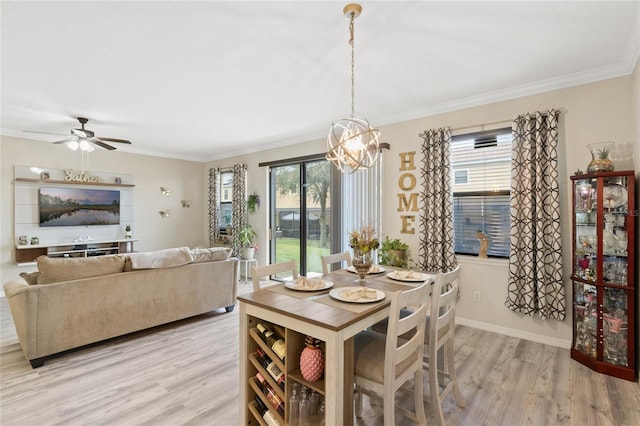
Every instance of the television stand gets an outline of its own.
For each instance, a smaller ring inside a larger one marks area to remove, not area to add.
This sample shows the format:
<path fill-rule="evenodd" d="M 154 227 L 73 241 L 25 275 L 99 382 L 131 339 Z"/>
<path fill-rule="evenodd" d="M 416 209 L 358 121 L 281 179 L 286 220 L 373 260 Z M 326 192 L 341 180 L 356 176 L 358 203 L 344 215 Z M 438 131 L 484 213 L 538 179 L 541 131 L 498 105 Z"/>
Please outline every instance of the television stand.
<path fill-rule="evenodd" d="M 15 254 L 17 265 L 24 265 L 33 264 L 39 256 L 44 255 L 52 258 L 71 257 L 87 257 L 118 254 L 132 252 L 133 250 L 133 243 L 139 240 L 127 238 L 128 239 L 102 240 L 98 241 L 68 242 L 51 244 L 29 245 L 17 245 Z"/>

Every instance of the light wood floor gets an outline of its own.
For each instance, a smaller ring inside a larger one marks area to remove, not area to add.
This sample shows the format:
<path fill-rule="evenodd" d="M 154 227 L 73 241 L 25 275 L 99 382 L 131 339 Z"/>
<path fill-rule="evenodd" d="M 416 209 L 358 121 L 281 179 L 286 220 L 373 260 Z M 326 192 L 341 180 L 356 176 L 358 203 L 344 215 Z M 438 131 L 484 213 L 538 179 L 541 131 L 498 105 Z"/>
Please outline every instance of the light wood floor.
<path fill-rule="evenodd" d="M 216 312 L 115 339 L 71 352 L 47 361 L 43 367 L 33 370 L 20 350 L 6 300 L 0 298 L 0 422 L 3 426 L 62 425 L 238 425 L 239 400 L 238 343 L 238 308 L 231 313 Z M 457 326 L 455 347 L 458 376 L 467 405 L 465 409 L 457 408 L 450 398 L 445 404 L 445 419 L 451 425 L 640 425 L 640 384 L 598 374 L 571 360 L 567 350 L 465 327 Z M 357 425 L 382 425 L 381 410 L 365 401 L 363 418 L 355 420 Z M 413 424 L 398 414 L 395 419 L 400 426 Z M 429 424 L 435 423 L 426 403 Z M 251 284 L 240 284 L 241 291 L 248 291 Z M 397 402 L 404 405 L 411 401 L 401 399 Z"/>

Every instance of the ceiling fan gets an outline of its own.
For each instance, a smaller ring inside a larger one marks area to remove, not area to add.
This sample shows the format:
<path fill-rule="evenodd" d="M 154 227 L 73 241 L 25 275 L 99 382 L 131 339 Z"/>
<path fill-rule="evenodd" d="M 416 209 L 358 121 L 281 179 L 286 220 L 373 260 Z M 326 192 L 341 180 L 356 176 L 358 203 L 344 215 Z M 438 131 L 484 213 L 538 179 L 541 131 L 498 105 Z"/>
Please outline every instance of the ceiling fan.
<path fill-rule="evenodd" d="M 85 125 L 88 121 L 88 119 L 83 117 L 77 117 L 77 120 L 81 123 L 81 128 L 77 129 L 70 129 L 71 137 L 61 140 L 53 142 L 53 144 L 67 144 L 71 149 L 76 150 L 79 148 L 84 151 L 92 151 L 93 149 L 90 144 L 92 144 L 108 150 L 114 150 L 117 148 L 105 142 L 115 143 L 130 144 L 132 143 L 128 140 L 103 137 L 97 137 L 93 131 L 85 129 Z M 36 132 L 40 134 L 45 132 Z"/>

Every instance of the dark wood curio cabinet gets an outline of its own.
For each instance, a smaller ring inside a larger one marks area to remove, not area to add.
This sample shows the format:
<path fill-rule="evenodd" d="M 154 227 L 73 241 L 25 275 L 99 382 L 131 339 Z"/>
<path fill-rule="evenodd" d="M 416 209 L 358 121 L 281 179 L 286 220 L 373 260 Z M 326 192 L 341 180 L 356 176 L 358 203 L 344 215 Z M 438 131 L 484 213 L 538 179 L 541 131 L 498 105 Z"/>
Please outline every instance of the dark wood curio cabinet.
<path fill-rule="evenodd" d="M 637 213 L 634 194 L 634 171 L 629 171 L 603 172 L 572 176 L 573 198 L 573 268 L 572 272 L 573 294 L 573 333 L 571 357 L 596 371 L 613 376 L 634 381 L 637 373 L 636 358 L 636 269 L 636 251 L 635 230 Z"/>

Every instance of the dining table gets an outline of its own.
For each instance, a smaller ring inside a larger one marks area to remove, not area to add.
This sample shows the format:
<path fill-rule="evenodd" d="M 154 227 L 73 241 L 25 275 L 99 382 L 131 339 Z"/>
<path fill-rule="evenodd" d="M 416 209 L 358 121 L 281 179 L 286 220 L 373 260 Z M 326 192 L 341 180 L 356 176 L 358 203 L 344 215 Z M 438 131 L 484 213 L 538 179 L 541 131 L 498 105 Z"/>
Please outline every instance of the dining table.
<path fill-rule="evenodd" d="M 252 343 L 249 330 L 255 327 L 258 320 L 277 325 L 288 332 L 285 341 L 297 341 L 292 336 L 298 334 L 311 336 L 324 342 L 324 375 L 322 387 L 324 392 L 325 420 L 327 425 L 352 425 L 353 419 L 354 335 L 389 317 L 390 303 L 389 294 L 407 289 L 430 279 L 435 279 L 435 275 L 419 271 L 405 271 L 398 268 L 380 267 L 376 272 L 368 274 L 364 285 L 357 282 L 358 276 L 353 270 L 342 269 L 317 277 L 326 283 L 326 288 L 313 291 L 298 291 L 292 283 L 279 283 L 263 287 L 259 290 L 239 296 L 240 324 L 239 343 L 240 391 L 241 403 L 240 410 L 241 424 L 253 424 L 250 420 L 251 390 L 252 368 L 250 347 Z M 298 360 L 301 348 L 288 348 L 284 367 L 286 376 L 300 365 Z M 340 295 L 351 294 L 352 287 L 362 288 L 367 294 L 379 294 L 374 299 L 353 301 Z M 291 392 L 288 385 L 283 392 L 285 407 Z"/>

